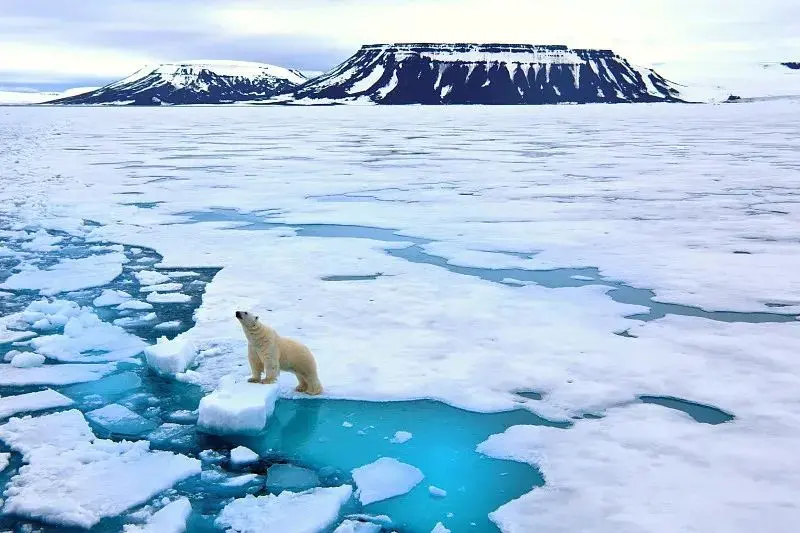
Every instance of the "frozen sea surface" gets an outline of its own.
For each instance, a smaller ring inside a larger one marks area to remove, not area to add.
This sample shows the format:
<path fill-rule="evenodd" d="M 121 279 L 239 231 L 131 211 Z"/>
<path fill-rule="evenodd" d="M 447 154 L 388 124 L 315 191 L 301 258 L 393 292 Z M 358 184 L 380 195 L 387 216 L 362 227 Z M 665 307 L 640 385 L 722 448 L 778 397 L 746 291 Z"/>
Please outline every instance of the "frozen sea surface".
<path fill-rule="evenodd" d="M 793 451 L 800 436 L 800 278 L 794 274 L 800 261 L 800 106 L 794 102 L 716 106 L 564 106 L 533 108 L 284 108 L 62 109 L 0 108 L 0 271 L 2 316 L 0 355 L 46 347 L 40 367 L 0 369 L 0 397 L 53 390 L 73 400 L 83 414 L 115 403 L 158 427 L 149 435 L 121 435 L 88 419 L 97 438 L 150 440 L 153 448 L 199 458 L 201 450 L 215 450 L 222 459 L 138 507 L 101 519 L 97 531 L 157 523 L 159 510 L 185 497 L 191 502 L 188 531 L 214 530 L 221 509 L 251 493 L 260 499 L 231 505 L 279 508 L 284 500 L 313 506 L 314 498 L 266 499 L 262 479 L 271 464 L 286 462 L 315 471 L 326 488 L 353 484 L 348 472 L 386 456 L 419 468 L 427 479 L 406 494 L 362 507 L 353 499 L 342 505 L 337 524 L 348 514 L 389 516 L 398 531 L 464 530 L 565 531 L 792 530 L 800 510 L 795 500 L 800 478 Z M 263 435 L 235 439 L 202 435 L 192 425 L 200 397 L 213 391 L 225 376 L 246 377 L 245 344 L 232 312 L 238 308 L 254 309 L 280 332 L 304 340 L 318 357 L 325 396 L 311 401 L 295 399 L 293 376 L 282 376 L 275 412 Z M 127 334 L 151 345 L 161 336 L 189 338 L 200 351 L 191 368 L 167 377 L 150 372 Z M 232 469 L 225 458 L 236 445 L 245 445 L 263 458 L 245 471 Z M 19 487 L 22 458 L 0 444 L 0 453 L 12 453 L 0 483 Z M 44 296 L 79 306 L 46 313 L 25 309 Z M 414 433 L 403 445 L 390 442 L 399 430 Z M 429 484 L 448 492 L 434 499 Z M 83 338 L 102 331 L 102 343 Z M 241 529 L 256 527 L 237 515 Z"/>

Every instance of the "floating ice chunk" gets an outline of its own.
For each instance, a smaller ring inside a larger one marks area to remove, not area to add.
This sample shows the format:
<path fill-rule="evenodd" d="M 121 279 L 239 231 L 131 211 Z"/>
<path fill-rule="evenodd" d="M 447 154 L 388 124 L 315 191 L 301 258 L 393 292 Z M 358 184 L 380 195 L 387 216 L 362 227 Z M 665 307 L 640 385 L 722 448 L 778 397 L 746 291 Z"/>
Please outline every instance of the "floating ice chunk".
<path fill-rule="evenodd" d="M 123 302 L 115 308 L 120 311 L 125 310 L 148 310 L 153 308 L 152 304 L 138 300 L 132 300 L 134 299 Z"/>
<path fill-rule="evenodd" d="M 81 307 L 76 303 L 68 300 L 52 300 L 42 299 L 30 303 L 25 310 L 15 316 L 21 321 L 31 325 L 45 319 L 52 327 L 61 327 L 65 326 L 69 318 L 80 315 L 83 311 Z"/>
<path fill-rule="evenodd" d="M 134 273 L 135 278 L 136 277 L 140 285 L 147 286 L 161 284 L 169 281 L 170 279 L 168 276 L 156 271 L 148 270 L 142 270 Z"/>
<path fill-rule="evenodd" d="M 161 337 L 157 340 L 157 344 L 149 346 L 144 349 L 145 356 L 148 366 L 163 375 L 173 376 L 177 374 L 185 372 L 194 361 L 197 355 L 197 351 L 193 343 L 186 338 L 177 338 L 169 341 L 166 337 Z"/>
<path fill-rule="evenodd" d="M 381 530 L 381 525 L 375 523 L 358 521 L 356 520 L 346 519 L 335 529 L 333 533 L 379 533 Z"/>
<path fill-rule="evenodd" d="M 10 460 L 11 454 L 9 453 L 0 453 L 0 473 L 4 471 L 8 466 L 10 464 Z"/>
<path fill-rule="evenodd" d="M 208 449 L 200 452 L 197 456 L 204 462 L 213 463 L 217 463 L 221 462 L 224 458 L 223 454 L 214 450 Z"/>
<path fill-rule="evenodd" d="M 348 421 L 344 421 L 342 424 L 343 427 L 348 428 L 352 428 L 353 426 L 353 424 L 352 423 Z"/>
<path fill-rule="evenodd" d="M 4 325 L 0 324 L 0 345 L 23 341 L 34 337 L 38 334 L 28 331 L 22 331 L 8 330 Z"/>
<path fill-rule="evenodd" d="M 147 296 L 146 301 L 153 303 L 185 303 L 191 301 L 191 297 L 182 293 L 170 292 L 165 293 L 153 292 Z"/>
<path fill-rule="evenodd" d="M 104 322 L 89 309 L 83 308 L 77 316 L 71 316 L 65 325 L 63 334 L 42 336 L 31 341 L 31 346 L 46 357 L 60 361 L 74 362 L 78 361 L 83 362 L 115 361 L 132 357 L 140 353 L 146 345 L 141 339 L 128 333 L 120 327 Z"/>
<path fill-rule="evenodd" d="M 595 278 L 589 276 L 579 275 L 572 275 L 571 278 L 576 280 L 583 281 L 595 281 Z"/>
<path fill-rule="evenodd" d="M 451 533 L 451 530 L 447 528 L 440 522 L 438 522 L 431 531 L 431 533 Z"/>
<path fill-rule="evenodd" d="M 425 478 L 423 473 L 415 467 L 401 462 L 394 458 L 382 457 L 374 462 L 352 470 L 352 475 L 358 489 L 357 494 L 359 501 L 364 505 L 383 500 L 408 493 Z"/>
<path fill-rule="evenodd" d="M 196 272 L 190 271 L 173 271 L 168 273 L 169 278 L 178 278 L 197 277 L 201 275 Z"/>
<path fill-rule="evenodd" d="M 294 465 L 288 464 L 276 464 L 268 468 L 267 473 L 266 486 L 269 491 L 275 493 L 279 493 L 285 490 L 297 492 L 320 486 L 321 482 L 317 473 L 312 470 Z"/>
<path fill-rule="evenodd" d="M 389 442 L 401 444 L 406 442 L 410 440 L 413 436 L 413 434 L 409 432 L 405 431 L 397 431 Z"/>
<path fill-rule="evenodd" d="M 250 464 L 259 461 L 259 455 L 250 449 L 243 446 L 239 446 L 232 449 L 230 453 L 230 458 L 231 464 L 238 466 Z"/>
<path fill-rule="evenodd" d="M 158 317 L 156 313 L 148 313 L 143 315 L 123 317 L 114 320 L 113 324 L 120 327 L 133 327 L 143 325 L 155 321 Z"/>
<path fill-rule="evenodd" d="M 447 491 L 438 487 L 431 485 L 428 488 L 430 495 L 436 497 L 442 498 L 447 496 Z"/>
<path fill-rule="evenodd" d="M 186 529 L 186 522 L 192 511 L 191 504 L 188 498 L 182 497 L 166 505 L 160 510 L 152 515 L 145 525 L 125 525 L 123 529 L 124 533 L 183 533 Z"/>
<path fill-rule="evenodd" d="M 352 486 L 344 485 L 339 487 L 317 488 L 305 492 L 297 493 L 285 491 L 278 495 L 268 495 L 256 497 L 250 495 L 237 499 L 225 506 L 215 523 L 219 527 L 238 533 L 261 533 L 267 531 L 294 533 L 316 533 L 330 527 L 338 517 L 341 508 L 349 499 L 352 493 Z"/>
<path fill-rule="evenodd" d="M 135 248 L 131 248 L 130 251 L 132 255 L 138 255 L 142 253 L 142 249 L 134 247 Z"/>
<path fill-rule="evenodd" d="M 140 435 L 152 430 L 156 427 L 155 423 L 130 410 L 126 407 L 118 404 L 111 404 L 86 413 L 87 418 L 104 429 L 112 433 L 131 436 L 136 435 Z"/>
<path fill-rule="evenodd" d="M 17 368 L 7 364 L 0 364 L 0 385 L 7 386 L 42 385 L 64 385 L 98 380 L 116 369 L 116 365 L 112 363 L 105 364 L 70 364 L 48 365 L 30 368 Z"/>
<path fill-rule="evenodd" d="M 154 329 L 159 330 L 172 330 L 179 329 L 182 323 L 179 319 L 174 321 L 169 321 L 160 323 L 154 326 Z"/>
<path fill-rule="evenodd" d="M 161 284 L 147 286 L 140 287 L 140 292 L 173 292 L 181 290 L 183 286 L 181 283 L 165 283 Z"/>
<path fill-rule="evenodd" d="M 18 352 L 11 360 L 10 365 L 16 368 L 31 368 L 41 366 L 45 363 L 45 357 L 40 354 L 31 352 Z"/>
<path fill-rule="evenodd" d="M 164 423 L 146 436 L 152 445 L 160 447 L 171 447 L 180 446 L 184 444 L 188 444 L 194 440 L 194 427 L 192 426 L 173 423 Z"/>
<path fill-rule="evenodd" d="M 201 399 L 199 406 L 198 429 L 208 433 L 221 434 L 244 433 L 257 433 L 264 429 L 273 412 L 275 403 L 278 397 L 279 389 L 278 384 L 238 383 L 232 380 L 225 380 L 218 389 Z"/>
<path fill-rule="evenodd" d="M 198 417 L 198 413 L 196 410 L 192 411 L 188 410 L 177 410 L 167 415 L 168 419 L 173 422 L 185 424 L 192 424 L 196 423 Z"/>
<path fill-rule="evenodd" d="M 10 351 L 6 353 L 3 357 L 3 362 L 8 362 L 12 361 L 14 357 L 22 352 L 18 350 L 10 350 Z"/>
<path fill-rule="evenodd" d="M 255 474 L 250 473 L 231 477 L 222 482 L 221 485 L 228 487 L 240 487 L 251 483 L 258 480 L 259 476 Z"/>
<path fill-rule="evenodd" d="M 150 451 L 148 441 L 128 442 L 116 442 L 96 438 L 80 412 L 76 409 L 39 417 L 13 418 L 0 427 L 0 438 L 13 449 L 21 452 L 26 463 L 6 488 L 4 512 L 57 525 L 90 528 L 104 518 L 118 515 L 130 508 L 143 503 L 181 480 L 200 472 L 200 461 L 170 452 Z"/>
<path fill-rule="evenodd" d="M 50 235 L 46 230 L 39 230 L 31 241 L 24 243 L 21 247 L 27 251 L 44 252 L 52 251 L 56 249 L 54 245 L 62 241 L 62 237 Z"/>
<path fill-rule="evenodd" d="M 55 265 L 45 270 L 33 267 L 11 275 L 0 287 L 12 290 L 39 290 L 41 295 L 52 295 L 62 292 L 67 292 L 106 285 L 122 273 L 122 264 L 128 260 L 123 254 L 115 253 L 95 255 L 79 259 L 63 259 Z"/>
<path fill-rule="evenodd" d="M 45 389 L 47 390 L 12 396 L 0 397 L 0 419 L 5 419 L 18 413 L 38 411 L 42 410 L 69 406 L 74 403 L 71 399 L 51 389 Z"/>
<path fill-rule="evenodd" d="M 96 307 L 104 307 L 122 304 L 123 303 L 132 298 L 130 294 L 123 291 L 111 289 L 104 289 L 100 296 L 99 296 L 93 300 L 93 305 Z"/>

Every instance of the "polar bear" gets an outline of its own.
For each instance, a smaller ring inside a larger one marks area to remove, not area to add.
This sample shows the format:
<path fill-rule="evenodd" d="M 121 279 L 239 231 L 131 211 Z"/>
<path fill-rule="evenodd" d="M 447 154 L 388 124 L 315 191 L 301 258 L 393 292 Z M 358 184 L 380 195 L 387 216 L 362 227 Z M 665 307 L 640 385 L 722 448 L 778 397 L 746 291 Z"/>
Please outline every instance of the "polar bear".
<path fill-rule="evenodd" d="M 277 379 L 278 375 L 281 370 L 292 372 L 297 378 L 299 383 L 295 390 L 313 395 L 318 395 L 323 391 L 318 377 L 316 362 L 313 355 L 307 347 L 292 339 L 279 336 L 277 332 L 269 326 L 259 321 L 259 317 L 245 311 L 236 311 L 235 316 L 242 327 L 248 342 L 248 360 L 250 365 L 252 376 L 248 381 L 252 383 L 274 383 Z M 265 375 L 263 381 L 260 377 L 263 371 Z"/>

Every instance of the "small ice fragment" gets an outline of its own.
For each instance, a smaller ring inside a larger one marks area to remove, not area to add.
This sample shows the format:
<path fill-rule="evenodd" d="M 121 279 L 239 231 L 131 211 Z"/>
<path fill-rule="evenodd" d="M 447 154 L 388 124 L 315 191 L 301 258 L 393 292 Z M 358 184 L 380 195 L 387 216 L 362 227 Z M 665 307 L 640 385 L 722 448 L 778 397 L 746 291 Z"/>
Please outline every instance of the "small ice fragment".
<path fill-rule="evenodd" d="M 115 308 L 118 310 L 148 310 L 153 308 L 152 304 L 138 300 L 129 300 L 122 303 Z"/>
<path fill-rule="evenodd" d="M 0 420 L 10 417 L 18 413 L 38 411 L 42 410 L 69 406 L 74 403 L 71 399 L 51 389 L 44 389 L 46 390 L 13 396 L 7 396 L 0 398 Z"/>
<path fill-rule="evenodd" d="M 343 427 L 348 428 L 352 428 L 353 426 L 353 424 L 347 421 L 344 421 L 342 424 Z"/>
<path fill-rule="evenodd" d="M 9 453 L 0 453 L 0 473 L 4 471 L 8 466 L 10 464 L 10 460 L 11 454 Z"/>
<path fill-rule="evenodd" d="M 365 522 L 354 520 L 346 519 L 335 529 L 333 533 L 379 533 L 382 527 L 378 524 L 370 522 Z"/>
<path fill-rule="evenodd" d="M 275 464 L 267 470 L 266 488 L 273 493 L 279 493 L 286 490 L 297 492 L 320 486 L 321 482 L 319 476 L 312 470 L 290 464 Z"/>
<path fill-rule="evenodd" d="M 157 316 L 156 313 L 148 313 L 143 315 L 138 316 L 118 318 L 113 321 L 113 324 L 120 327 L 131 327 L 138 326 L 157 320 Z"/>
<path fill-rule="evenodd" d="M 197 277 L 201 275 L 196 272 L 190 271 L 173 271 L 168 273 L 169 278 L 176 278 Z"/>
<path fill-rule="evenodd" d="M 447 496 L 447 491 L 433 485 L 430 485 L 428 488 L 430 495 L 436 497 L 442 498 Z"/>
<path fill-rule="evenodd" d="M 232 449 L 230 453 L 230 460 L 232 465 L 239 466 L 250 464 L 259 461 L 259 455 L 250 449 L 243 446 L 239 446 Z"/>
<path fill-rule="evenodd" d="M 100 295 L 92 301 L 95 307 L 104 307 L 118 305 L 132 298 L 131 295 L 123 291 L 108 289 L 104 289 Z"/>
<path fill-rule="evenodd" d="M 0 345 L 4 344 L 8 344 L 25 340 L 29 339 L 36 336 L 37 334 L 33 332 L 27 331 L 18 331 L 10 330 L 6 329 L 4 325 L 0 324 Z"/>
<path fill-rule="evenodd" d="M 332 525 L 339 515 L 341 507 L 349 500 L 353 487 L 346 485 L 337 487 L 317 488 L 299 493 L 285 491 L 278 495 L 266 495 L 257 497 L 250 495 L 236 499 L 224 507 L 215 523 L 218 527 L 234 533 L 262 533 L 268 531 L 281 532 L 312 533 L 325 530 Z"/>
<path fill-rule="evenodd" d="M 182 324 L 180 320 L 176 320 L 170 321 L 160 323 L 154 326 L 154 329 L 159 330 L 172 330 L 179 329 Z"/>
<path fill-rule="evenodd" d="M 18 352 L 11 360 L 10 365 L 16 368 L 31 368 L 43 365 L 45 361 L 45 357 L 37 353 L 31 352 Z"/>
<path fill-rule="evenodd" d="M 192 424 L 196 423 L 198 416 L 198 411 L 182 410 L 177 410 L 167 415 L 167 418 L 172 422 L 184 424 Z"/>
<path fill-rule="evenodd" d="M 424 479 L 423 473 L 415 467 L 401 462 L 393 458 L 383 457 L 373 462 L 352 470 L 352 475 L 358 489 L 358 497 L 363 506 L 407 493 Z"/>
<path fill-rule="evenodd" d="M 198 456 L 203 462 L 212 463 L 219 463 L 224 459 L 224 455 L 214 450 L 209 449 L 199 452 Z"/>
<path fill-rule="evenodd" d="M 185 294 L 174 292 L 168 292 L 164 293 L 156 292 L 152 292 L 147 296 L 146 301 L 153 303 L 185 303 L 191 301 L 191 297 Z"/>
<path fill-rule="evenodd" d="M 183 533 L 186 529 L 186 522 L 192 510 L 190 502 L 188 498 L 182 497 L 166 505 L 160 510 L 152 515 L 145 525 L 125 525 L 123 529 L 124 533 Z"/>
<path fill-rule="evenodd" d="M 595 278 L 587 276 L 581 275 L 572 275 L 574 276 L 569 276 L 573 279 L 583 281 L 593 281 L 596 279 Z"/>
<path fill-rule="evenodd" d="M 278 384 L 242 383 L 237 383 L 231 379 L 222 383 L 218 389 L 201 399 L 199 406 L 198 429 L 208 433 L 221 434 L 244 433 L 257 433 L 263 430 L 274 410 L 275 403 L 278 397 L 279 389 Z"/>
<path fill-rule="evenodd" d="M 431 533 L 451 533 L 451 530 L 447 529 L 441 522 L 438 522 L 431 531 Z"/>
<path fill-rule="evenodd" d="M 118 404 L 111 404 L 104 407 L 86 413 L 86 418 L 110 432 L 122 435 L 139 435 L 155 429 L 156 425 L 151 421 L 123 406 Z"/>
<path fill-rule="evenodd" d="M 158 291 L 163 292 L 172 292 L 181 290 L 183 286 L 181 283 L 164 283 L 162 284 L 144 286 L 140 287 L 140 292 L 154 292 Z"/>
<path fill-rule="evenodd" d="M 147 286 L 161 284 L 169 281 L 169 277 L 161 273 L 155 271 L 149 270 L 142 270 L 140 271 L 136 271 L 134 275 L 142 286 Z"/>
<path fill-rule="evenodd" d="M 185 338 L 177 338 L 169 341 L 166 337 L 160 337 L 155 345 L 148 346 L 144 350 L 146 361 L 149 367 L 153 369 L 161 375 L 173 376 L 185 372 L 194 361 L 197 355 L 197 351 L 193 343 L 189 340 Z"/>
<path fill-rule="evenodd" d="M 401 444 L 406 442 L 412 438 L 413 434 L 409 432 L 405 431 L 397 431 L 394 435 L 390 442 L 395 443 Z"/>

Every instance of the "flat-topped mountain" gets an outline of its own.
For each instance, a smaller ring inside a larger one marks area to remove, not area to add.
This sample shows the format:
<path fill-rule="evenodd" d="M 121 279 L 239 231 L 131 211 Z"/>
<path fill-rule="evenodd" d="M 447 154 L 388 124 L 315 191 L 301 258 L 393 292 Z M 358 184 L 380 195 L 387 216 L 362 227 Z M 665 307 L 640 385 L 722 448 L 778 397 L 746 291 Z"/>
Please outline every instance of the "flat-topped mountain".
<path fill-rule="evenodd" d="M 447 44 L 407 43 L 365 45 L 355 54 L 334 69 L 301 85 L 294 92 L 295 99 L 351 100 L 366 99 L 382 104 L 556 104 L 560 103 L 677 102 L 682 101 L 678 87 L 651 69 L 636 67 L 610 50 L 571 49 L 565 46 L 516 44 Z"/>

